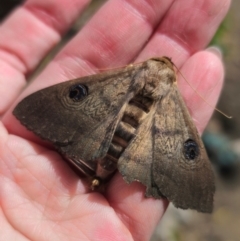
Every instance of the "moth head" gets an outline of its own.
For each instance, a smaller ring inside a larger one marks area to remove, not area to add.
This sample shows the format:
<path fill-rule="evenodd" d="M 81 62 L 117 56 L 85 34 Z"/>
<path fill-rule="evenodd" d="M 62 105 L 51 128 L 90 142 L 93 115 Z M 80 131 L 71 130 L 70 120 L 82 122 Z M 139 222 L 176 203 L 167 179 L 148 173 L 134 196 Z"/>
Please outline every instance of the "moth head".
<path fill-rule="evenodd" d="M 166 68 L 170 69 L 174 72 L 175 72 L 174 67 L 174 65 L 171 59 L 171 58 L 165 56 L 163 57 L 155 57 L 148 60 L 156 63 L 155 64 L 157 65 L 157 68 Z"/>
<path fill-rule="evenodd" d="M 147 61 L 147 69 L 145 73 L 145 84 L 143 88 L 143 95 L 151 98 L 155 100 L 160 99 L 168 94 L 174 82 L 176 82 L 176 76 L 175 71 L 173 67 L 173 65 L 170 61 L 170 59 L 164 57 L 162 58 L 153 58 Z"/>

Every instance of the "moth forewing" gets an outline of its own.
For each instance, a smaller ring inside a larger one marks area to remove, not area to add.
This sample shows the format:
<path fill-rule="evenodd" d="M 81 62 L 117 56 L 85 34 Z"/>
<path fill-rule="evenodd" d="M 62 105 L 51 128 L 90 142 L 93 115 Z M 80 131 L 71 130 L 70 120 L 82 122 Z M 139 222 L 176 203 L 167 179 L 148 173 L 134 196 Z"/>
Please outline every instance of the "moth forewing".
<path fill-rule="evenodd" d="M 146 186 L 146 196 L 152 196 L 156 198 L 166 197 L 177 207 L 185 209 L 189 208 L 204 212 L 211 212 L 213 203 L 214 184 L 212 171 L 201 140 L 176 87 L 176 76 L 173 65 L 170 59 L 166 57 L 150 59 L 144 62 L 119 69 L 58 84 L 36 92 L 22 100 L 13 111 L 14 115 L 30 130 L 42 138 L 52 142 L 63 155 L 80 170 L 92 178 L 92 187 L 96 187 L 112 176 L 117 167 L 127 182 L 138 181 Z"/>
<path fill-rule="evenodd" d="M 198 134 L 197 130 L 193 123 L 186 107 L 179 93 L 176 85 L 173 86 L 163 105 L 157 110 L 155 117 L 155 129 L 158 130 L 155 135 L 155 147 L 154 151 L 157 158 L 153 164 L 153 178 L 163 194 L 177 207 L 185 209 L 191 208 L 203 212 L 211 212 L 213 208 L 213 197 L 215 189 L 213 172 L 201 139 Z M 168 116 L 161 114 L 166 112 L 168 111 Z"/>

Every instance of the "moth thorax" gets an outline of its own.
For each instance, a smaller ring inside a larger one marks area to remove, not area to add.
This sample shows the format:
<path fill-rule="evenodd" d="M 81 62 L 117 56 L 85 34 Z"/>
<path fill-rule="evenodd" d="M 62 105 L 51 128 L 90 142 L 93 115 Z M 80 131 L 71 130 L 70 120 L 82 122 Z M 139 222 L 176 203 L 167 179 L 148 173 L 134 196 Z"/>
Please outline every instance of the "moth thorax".
<path fill-rule="evenodd" d="M 102 159 L 98 161 L 98 165 L 97 167 L 96 174 L 97 178 L 99 178 L 103 180 L 108 178 L 111 174 L 115 172 L 117 168 L 117 162 L 121 155 L 128 146 L 128 145 L 135 135 L 138 128 L 141 123 L 147 116 L 153 103 L 153 100 L 147 97 L 143 96 L 139 94 L 132 98 L 129 102 L 124 111 L 123 116 L 117 127 L 113 137 L 108 151 L 106 156 Z"/>

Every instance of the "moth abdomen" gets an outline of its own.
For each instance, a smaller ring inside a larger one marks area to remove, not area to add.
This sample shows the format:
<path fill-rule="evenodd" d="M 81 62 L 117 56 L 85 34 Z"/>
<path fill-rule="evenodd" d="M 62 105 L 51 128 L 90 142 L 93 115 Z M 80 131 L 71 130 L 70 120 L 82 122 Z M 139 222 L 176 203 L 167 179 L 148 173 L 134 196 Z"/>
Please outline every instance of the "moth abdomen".
<path fill-rule="evenodd" d="M 96 174 L 96 179 L 107 179 L 117 168 L 117 164 L 118 160 L 121 156 L 121 155 L 128 146 L 131 140 L 136 136 L 136 132 L 141 123 L 146 117 L 150 111 L 151 107 L 153 103 L 153 100 L 147 97 L 142 96 L 139 94 L 132 98 L 129 103 L 125 108 L 121 121 L 119 122 L 115 131 L 110 145 L 106 156 L 100 160 L 99 159 Z"/>
<path fill-rule="evenodd" d="M 132 99 L 126 107 L 124 114 L 121 121 L 128 124 L 134 128 L 137 129 L 138 127 L 141 123 L 146 117 L 149 112 L 153 102 L 148 100 L 144 103 L 144 101 L 147 99 L 143 97 L 142 100 L 143 100 L 141 103 L 139 96 L 136 96 L 138 97 Z"/>
<path fill-rule="evenodd" d="M 127 140 L 122 139 L 122 138 L 115 135 L 114 135 L 113 139 L 108 151 L 108 154 L 118 159 L 123 151 L 126 147 L 129 144 L 125 141 Z"/>
<path fill-rule="evenodd" d="M 125 140 L 128 142 L 135 136 L 136 128 L 132 126 L 131 125 L 121 121 L 121 123 L 120 121 L 114 135 L 119 136 L 120 136 Z"/>
<path fill-rule="evenodd" d="M 151 107 L 153 103 L 153 99 L 152 99 L 148 97 L 146 97 L 140 94 L 137 95 L 129 101 L 129 105 L 132 105 L 137 107 L 147 113 L 149 112 Z"/>
<path fill-rule="evenodd" d="M 116 171 L 117 167 L 117 163 L 119 158 L 125 149 L 128 145 L 128 141 L 121 137 L 114 134 L 112 141 L 110 145 L 107 153 L 106 156 L 101 159 L 97 160 L 97 164 L 96 175 L 93 180 L 92 183 L 92 189 L 93 189 L 101 184 L 100 180 L 105 180 L 107 179 Z M 93 184 L 98 180 L 97 185 Z"/>

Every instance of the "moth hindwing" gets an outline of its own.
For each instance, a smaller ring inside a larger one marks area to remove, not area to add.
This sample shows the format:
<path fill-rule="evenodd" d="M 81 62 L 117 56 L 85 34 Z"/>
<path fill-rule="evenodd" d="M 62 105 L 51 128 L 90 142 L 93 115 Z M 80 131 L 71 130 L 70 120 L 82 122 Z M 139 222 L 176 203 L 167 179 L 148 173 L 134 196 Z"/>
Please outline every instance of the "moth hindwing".
<path fill-rule="evenodd" d="M 50 141 L 65 158 L 81 171 L 93 179 L 92 185 L 95 186 L 108 179 L 118 169 L 127 183 L 138 181 L 146 186 L 146 196 L 157 198 L 165 197 L 177 207 L 185 209 L 193 209 L 203 212 L 211 212 L 213 208 L 214 178 L 210 163 L 201 140 L 178 90 L 176 82 L 176 77 L 172 62 L 168 57 L 150 59 L 144 62 L 119 69 L 77 79 L 58 84 L 39 91 L 25 98 L 18 104 L 13 113 L 20 121 L 25 126 L 43 139 Z"/>

